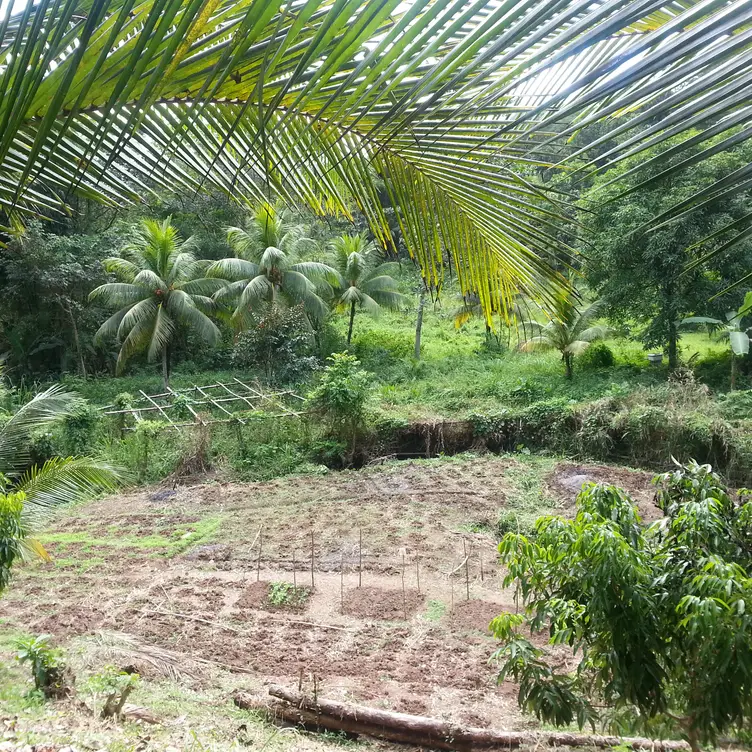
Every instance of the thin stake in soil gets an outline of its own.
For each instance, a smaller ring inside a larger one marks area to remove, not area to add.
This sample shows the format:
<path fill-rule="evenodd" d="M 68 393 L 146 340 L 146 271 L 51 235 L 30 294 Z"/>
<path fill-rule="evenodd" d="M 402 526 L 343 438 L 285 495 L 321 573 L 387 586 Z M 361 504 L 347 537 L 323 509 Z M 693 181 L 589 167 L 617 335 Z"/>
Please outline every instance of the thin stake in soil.
<path fill-rule="evenodd" d="M 450 614 L 453 614 L 454 608 L 454 589 L 453 576 L 451 573 L 449 577 L 450 581 L 451 590 L 450 599 Z"/>
<path fill-rule="evenodd" d="M 469 564 L 468 560 L 466 540 L 463 537 L 463 548 L 465 556 L 465 567 L 466 589 L 466 597 L 469 602 L 470 599 L 469 574 Z"/>
<path fill-rule="evenodd" d="M 315 585 L 314 576 L 314 532 L 312 529 L 311 534 L 311 554 L 310 558 L 311 564 L 311 588 L 313 589 Z"/>
<path fill-rule="evenodd" d="M 344 559 L 343 554 L 341 554 L 340 561 L 340 585 L 341 607 L 341 613 L 345 614 L 344 613 Z"/>
<path fill-rule="evenodd" d="M 260 567 L 262 551 L 263 541 L 263 531 L 264 530 L 260 529 L 259 534 L 259 549 L 257 559 L 257 583 L 260 579 Z"/>
<path fill-rule="evenodd" d="M 358 587 L 361 588 L 362 586 L 362 526 L 359 529 L 359 576 Z"/>
<path fill-rule="evenodd" d="M 420 557 L 416 556 L 415 565 L 416 563 L 416 575 L 417 589 L 419 595 L 420 593 L 420 579 L 419 562 L 419 558 Z"/>
<path fill-rule="evenodd" d="M 482 548 L 479 548 L 479 554 L 480 570 L 481 582 L 484 582 L 484 568 L 483 555 Z"/>
<path fill-rule="evenodd" d="M 297 590 L 296 571 L 296 553 L 294 547 L 292 553 L 293 581 L 294 589 Z"/>
<path fill-rule="evenodd" d="M 403 548 L 402 555 L 402 585 L 403 607 L 404 619 L 407 620 L 406 598 L 405 581 L 405 553 Z"/>

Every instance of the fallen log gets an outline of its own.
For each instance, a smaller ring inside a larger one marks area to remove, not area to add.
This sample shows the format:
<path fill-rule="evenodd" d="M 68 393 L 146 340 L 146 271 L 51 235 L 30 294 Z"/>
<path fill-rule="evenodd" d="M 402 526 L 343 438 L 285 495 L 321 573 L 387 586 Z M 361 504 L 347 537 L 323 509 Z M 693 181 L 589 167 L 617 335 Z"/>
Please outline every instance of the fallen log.
<path fill-rule="evenodd" d="M 293 690 L 271 685 L 268 689 L 269 695 L 282 702 L 271 701 L 237 690 L 232 699 L 241 709 L 262 710 L 271 720 L 282 721 L 312 729 L 333 730 L 434 749 L 470 752 L 477 750 L 509 749 L 543 744 L 555 746 L 612 748 L 623 744 L 635 750 L 649 750 L 653 752 L 667 752 L 677 750 L 689 750 L 689 745 L 680 741 L 662 741 L 643 738 L 630 738 L 563 732 L 521 732 L 461 726 L 451 722 L 423 716 L 412 715 L 311 697 Z"/>

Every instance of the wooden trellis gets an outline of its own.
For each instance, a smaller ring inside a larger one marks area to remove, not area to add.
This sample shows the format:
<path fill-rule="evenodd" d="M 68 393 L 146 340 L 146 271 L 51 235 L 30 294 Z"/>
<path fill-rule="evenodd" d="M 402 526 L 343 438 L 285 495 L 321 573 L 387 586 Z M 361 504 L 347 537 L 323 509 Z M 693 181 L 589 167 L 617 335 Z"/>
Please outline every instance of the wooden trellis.
<path fill-rule="evenodd" d="M 202 386 L 197 385 L 177 390 L 168 387 L 166 391 L 150 395 L 139 389 L 140 396 L 133 405 L 118 410 L 116 405 L 109 405 L 102 408 L 104 415 L 132 415 L 137 423 L 145 418 L 145 414 L 156 413 L 167 423 L 166 427 L 177 429 L 188 426 L 235 422 L 245 425 L 249 419 L 267 419 L 299 416 L 303 412 L 294 408 L 304 403 L 304 398 L 289 390 L 265 392 L 260 385 L 253 386 L 234 378 L 231 383 L 220 382 Z M 191 422 L 176 422 L 171 416 L 175 410 L 186 409 L 195 419 Z M 257 416 L 240 415 L 247 411 L 259 412 Z M 243 406 L 235 412 L 232 407 Z M 216 412 L 212 415 L 205 410 Z"/>

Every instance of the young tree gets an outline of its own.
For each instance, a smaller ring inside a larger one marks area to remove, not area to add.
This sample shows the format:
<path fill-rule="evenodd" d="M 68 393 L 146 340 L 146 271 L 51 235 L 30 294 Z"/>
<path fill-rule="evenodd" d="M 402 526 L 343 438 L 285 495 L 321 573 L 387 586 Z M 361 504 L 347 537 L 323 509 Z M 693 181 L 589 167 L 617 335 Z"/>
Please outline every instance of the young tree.
<path fill-rule="evenodd" d="M 330 245 L 335 258 L 336 282 L 334 289 L 334 297 L 336 309 L 349 312 L 347 344 L 351 344 L 355 315 L 358 308 L 373 315 L 378 313 L 381 307 L 397 309 L 406 304 L 406 297 L 399 293 L 397 283 L 393 275 L 398 274 L 399 266 L 397 262 L 379 263 L 378 252 L 375 246 L 362 235 L 353 235 L 345 234 L 334 239 Z"/>
<path fill-rule="evenodd" d="M 532 319 L 522 322 L 523 329 L 539 332 L 520 344 L 520 350 L 531 351 L 537 349 L 555 349 L 561 353 L 567 379 L 573 377 L 573 363 L 575 356 L 585 351 L 593 342 L 608 335 L 608 327 L 592 324 L 602 313 L 601 302 L 596 302 L 583 309 L 579 308 L 574 290 L 569 288 L 558 295 L 555 307 L 552 312 L 553 318 L 545 325 Z"/>
<path fill-rule="evenodd" d="M 33 532 L 55 506 L 84 498 L 101 490 L 112 490 L 120 478 L 119 471 L 110 465 L 88 457 L 54 457 L 40 466 L 32 465 L 29 447 L 33 432 L 47 428 L 61 417 L 67 414 L 77 401 L 75 396 L 53 387 L 36 396 L 17 411 L 0 429 L 0 595 L 8 584 L 13 564 L 26 553 L 47 556 L 42 546 L 33 536 Z"/>
<path fill-rule="evenodd" d="M 711 251 L 719 248 L 726 237 L 720 234 L 703 244 L 698 243 L 748 213 L 748 194 L 742 193 L 726 201 L 708 204 L 693 212 L 682 214 L 658 228 L 645 229 L 650 220 L 691 195 L 723 178 L 752 158 L 752 145 L 718 153 L 687 169 L 670 171 L 681 159 L 670 151 L 679 141 L 673 140 L 627 160 L 596 178 L 591 189 L 586 194 L 582 221 L 588 231 L 583 249 L 585 278 L 602 300 L 609 318 L 625 325 L 640 324 L 643 328 L 639 337 L 646 346 L 666 348 L 671 369 L 678 364 L 679 324 L 683 318 L 698 310 L 708 310 L 709 299 L 745 275 L 752 263 L 752 243 L 746 240 L 736 244 L 731 252 L 716 255 L 698 264 Z M 727 306 L 721 299 L 710 306 L 712 312 L 722 316 Z M 689 155 L 698 153 L 707 143 L 689 150 Z M 650 185 L 640 186 L 645 180 L 651 180 Z"/>
<path fill-rule="evenodd" d="M 222 259 L 212 264 L 207 271 L 207 277 L 227 280 L 227 284 L 214 295 L 217 302 L 232 301 L 234 308 L 231 319 L 238 329 L 243 329 L 251 323 L 254 315 L 271 306 L 282 304 L 293 306 L 302 304 L 309 318 L 316 322 L 322 321 L 328 313 L 328 307 L 318 293 L 317 284 L 334 275 L 334 269 L 320 262 L 301 260 L 300 256 L 305 245 L 313 242 L 304 236 L 300 227 L 286 224 L 284 217 L 270 204 L 260 204 L 247 230 L 233 226 L 227 229 L 227 241 L 235 253 L 235 257 Z"/>
<path fill-rule="evenodd" d="M 579 495 L 574 520 L 546 516 L 537 520 L 535 538 L 509 532 L 500 544 L 501 562 L 509 568 L 505 585 L 516 583 L 525 606 L 521 614 L 502 614 L 491 623 L 492 632 L 505 643 L 494 656 L 501 662 L 500 680 L 509 675 L 519 683 L 518 702 L 544 721 L 558 725 L 618 720 L 618 712 L 642 729 L 659 720 L 675 725 L 696 752 L 702 743 L 712 743 L 722 734 L 752 720 L 752 527 L 752 502 L 747 494 L 736 503 L 709 466 L 692 464 L 661 476 L 657 500 L 665 516 L 645 528 L 631 499 L 615 486 L 587 484 Z M 523 624 L 550 633 L 549 645 L 569 645 L 580 662 L 572 673 L 558 673 L 546 650 L 532 644 L 520 631 Z"/>
<path fill-rule="evenodd" d="M 169 386 L 170 362 L 170 346 L 179 326 L 190 327 L 211 347 L 220 340 L 220 331 L 207 315 L 213 308 L 213 302 L 209 296 L 223 285 L 217 280 L 202 278 L 208 262 L 197 261 L 193 254 L 194 246 L 191 240 L 183 241 L 167 218 L 162 221 L 144 220 L 135 242 L 126 248 L 122 258 L 110 258 L 103 262 L 106 270 L 114 274 L 120 281 L 99 286 L 90 293 L 89 300 L 103 302 L 118 309 L 98 330 L 95 338 L 100 341 L 114 335 L 121 344 L 116 366 L 119 373 L 133 354 L 146 351 L 150 362 L 161 356 L 164 385 Z"/>

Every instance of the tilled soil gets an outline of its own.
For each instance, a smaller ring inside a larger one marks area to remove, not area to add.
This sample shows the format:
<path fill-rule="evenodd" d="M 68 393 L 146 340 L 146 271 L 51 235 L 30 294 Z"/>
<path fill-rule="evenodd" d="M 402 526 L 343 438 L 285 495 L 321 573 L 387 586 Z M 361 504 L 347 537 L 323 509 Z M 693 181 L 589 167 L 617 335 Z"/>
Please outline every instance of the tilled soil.
<path fill-rule="evenodd" d="M 521 729 L 533 722 L 518 711 L 514 684 L 496 684 L 496 670 L 488 661 L 497 645 L 487 630 L 491 618 L 516 608 L 512 591 L 501 589 L 502 572 L 495 563 L 496 542 L 490 534 L 467 531 L 491 525 L 514 492 L 507 475 L 515 460 L 485 458 L 471 461 L 405 463 L 360 471 L 251 484 L 201 485 L 177 489 L 174 495 L 152 490 L 107 498 L 68 510 L 56 523 L 46 544 L 56 560 L 51 564 L 35 563 L 22 568 L 1 602 L 8 627 L 53 634 L 61 645 L 70 637 L 108 630 L 134 635 L 141 641 L 258 681 L 291 686 L 316 679 L 318 691 L 326 696 L 448 718 L 458 722 Z M 310 585 L 312 560 L 314 588 L 299 608 L 273 608 L 268 601 L 270 583 L 296 581 L 299 586 Z M 572 491 L 565 488 L 547 503 L 565 513 Z M 565 667 L 572 657 L 561 647 L 552 650 L 552 661 Z M 264 535 L 261 562 L 255 542 L 261 529 Z M 217 522 L 210 534 L 200 533 L 207 519 Z M 545 634 L 534 639 L 545 646 Z M 548 485 L 558 488 L 555 474 Z"/>

